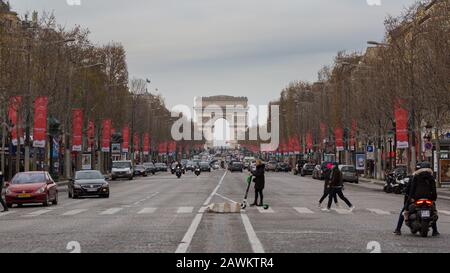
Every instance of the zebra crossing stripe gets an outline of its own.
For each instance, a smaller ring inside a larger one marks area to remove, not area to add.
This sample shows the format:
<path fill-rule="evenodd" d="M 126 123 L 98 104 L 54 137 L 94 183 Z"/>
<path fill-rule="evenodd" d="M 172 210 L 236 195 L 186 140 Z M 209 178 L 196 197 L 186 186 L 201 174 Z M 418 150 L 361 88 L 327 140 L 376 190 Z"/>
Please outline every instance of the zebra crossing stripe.
<path fill-rule="evenodd" d="M 112 215 L 122 210 L 124 208 L 111 208 L 109 209 L 108 209 L 100 213 L 102 215 Z"/>
<path fill-rule="evenodd" d="M 382 210 L 380 209 L 374 209 L 368 208 L 367 210 L 378 215 L 391 215 L 391 212 Z"/>
<path fill-rule="evenodd" d="M 303 214 L 313 214 L 315 213 L 311 210 L 307 208 L 303 207 L 296 207 L 294 208 L 298 213 Z"/>
<path fill-rule="evenodd" d="M 76 210 L 71 210 L 66 212 L 66 213 L 63 214 L 63 216 L 70 216 L 79 214 L 84 212 L 88 210 L 86 209 L 74 209 Z"/>
<path fill-rule="evenodd" d="M 270 207 L 266 210 L 262 207 L 257 207 L 258 211 L 261 213 L 275 213 L 275 211 L 271 208 Z"/>
<path fill-rule="evenodd" d="M 344 209 L 333 208 L 333 210 L 334 210 L 339 214 L 344 214 L 342 215 L 351 214 L 353 213 L 349 210 L 345 209 Z"/>
<path fill-rule="evenodd" d="M 39 211 L 35 211 L 25 215 L 23 216 L 27 217 L 33 217 L 45 214 L 46 213 L 53 211 L 51 210 L 37 210 Z"/>
<path fill-rule="evenodd" d="M 178 214 L 191 213 L 192 213 L 194 208 L 192 207 L 179 207 L 177 211 Z"/>
<path fill-rule="evenodd" d="M 7 211 L 9 212 L 4 212 L 0 213 L 0 217 L 8 215 L 15 213 L 15 211 Z"/>
<path fill-rule="evenodd" d="M 137 213 L 139 214 L 150 214 L 154 213 L 157 209 L 158 208 L 144 208 Z"/>

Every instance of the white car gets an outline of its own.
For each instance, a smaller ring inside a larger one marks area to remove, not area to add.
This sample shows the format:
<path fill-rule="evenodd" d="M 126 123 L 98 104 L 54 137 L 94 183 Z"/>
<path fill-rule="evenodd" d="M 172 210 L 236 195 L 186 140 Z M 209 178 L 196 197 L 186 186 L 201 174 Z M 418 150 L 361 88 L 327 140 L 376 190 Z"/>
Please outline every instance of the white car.
<path fill-rule="evenodd" d="M 132 180 L 134 176 L 134 171 L 132 162 L 128 160 L 129 161 L 114 161 L 112 165 L 112 169 L 111 176 L 112 180 L 116 180 L 118 178 L 126 178 L 130 180 Z"/>

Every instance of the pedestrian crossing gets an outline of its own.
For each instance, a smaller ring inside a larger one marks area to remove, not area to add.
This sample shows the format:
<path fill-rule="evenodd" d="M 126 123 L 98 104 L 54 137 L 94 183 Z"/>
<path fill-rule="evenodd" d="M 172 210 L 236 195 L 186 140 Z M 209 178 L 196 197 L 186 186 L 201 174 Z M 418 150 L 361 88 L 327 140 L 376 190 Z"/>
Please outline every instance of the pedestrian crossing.
<path fill-rule="evenodd" d="M 20 208 L 11 210 L 7 212 L 0 213 L 0 220 L 17 216 L 25 218 L 36 218 L 41 216 L 45 217 L 58 216 L 66 217 L 75 216 L 86 216 L 98 215 L 103 216 L 122 215 L 136 215 L 141 216 L 157 214 L 178 214 L 185 215 L 201 213 L 207 213 L 206 206 L 192 207 L 194 206 L 168 207 L 137 207 L 121 206 L 123 207 L 99 208 L 73 208 L 68 209 L 55 207 L 46 209 L 25 210 Z M 292 213 L 300 215 L 320 215 L 325 213 L 321 208 L 317 207 L 269 207 L 267 210 L 262 207 L 249 207 L 241 213 L 268 215 L 280 213 Z M 346 208 L 341 208 L 333 208 L 327 213 L 333 213 L 339 215 L 372 214 L 378 216 L 388 216 L 397 215 L 397 211 L 392 211 L 375 208 L 363 208 L 352 211 Z M 439 210 L 439 214 L 443 217 L 450 217 L 450 210 Z"/>

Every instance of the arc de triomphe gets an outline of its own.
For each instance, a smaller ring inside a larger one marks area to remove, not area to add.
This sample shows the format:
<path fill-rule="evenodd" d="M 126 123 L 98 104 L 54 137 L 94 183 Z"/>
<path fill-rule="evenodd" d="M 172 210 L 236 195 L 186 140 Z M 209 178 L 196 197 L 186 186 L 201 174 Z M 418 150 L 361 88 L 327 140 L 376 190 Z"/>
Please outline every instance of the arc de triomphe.
<path fill-rule="evenodd" d="M 198 125 L 201 120 L 201 125 L 202 125 L 207 148 L 213 148 L 214 144 L 213 135 L 214 137 L 214 125 L 216 121 L 223 118 L 229 123 L 231 130 L 228 144 L 231 149 L 238 148 L 238 140 L 244 140 L 248 122 L 248 97 L 241 97 L 227 96 L 219 95 L 221 96 L 201 97 L 195 98 L 194 106 L 195 118 Z"/>

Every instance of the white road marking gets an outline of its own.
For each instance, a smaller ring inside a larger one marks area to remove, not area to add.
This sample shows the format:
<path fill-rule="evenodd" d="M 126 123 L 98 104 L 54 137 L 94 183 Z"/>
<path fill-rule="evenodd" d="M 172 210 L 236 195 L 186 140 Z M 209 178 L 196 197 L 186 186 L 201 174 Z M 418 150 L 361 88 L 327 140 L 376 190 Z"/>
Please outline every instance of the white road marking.
<path fill-rule="evenodd" d="M 46 213 L 53 211 L 51 210 L 37 210 L 39 211 L 35 211 L 25 215 L 23 216 L 27 217 L 33 217 L 45 214 Z"/>
<path fill-rule="evenodd" d="M 199 213 L 204 213 L 208 207 L 204 206 L 199 209 Z"/>
<path fill-rule="evenodd" d="M 139 214 L 150 214 L 154 213 L 157 209 L 158 208 L 144 208 L 137 213 Z"/>
<path fill-rule="evenodd" d="M 233 203 L 239 203 L 222 195 L 218 193 L 216 193 L 216 195 L 224 199 Z"/>
<path fill-rule="evenodd" d="M 194 207 L 179 207 L 177 211 L 178 214 L 191 213 L 193 212 Z"/>
<path fill-rule="evenodd" d="M 247 215 L 243 213 L 241 213 L 242 220 L 249 239 L 252 249 L 254 253 L 263 253 L 265 252 L 263 247 L 255 232 L 251 223 Z"/>
<path fill-rule="evenodd" d="M 189 247 L 201 221 L 204 213 L 200 212 L 202 209 L 202 207 L 197 215 L 196 213 L 196 215 L 187 231 L 182 240 L 178 246 L 175 252 L 176 253 L 186 253 Z M 218 184 L 211 194 L 204 203 L 203 206 L 207 206 L 211 200 L 213 196 L 217 193 L 217 191 L 221 185 L 227 173 L 227 171 L 225 171 L 224 175 L 223 175 Z"/>
<path fill-rule="evenodd" d="M 368 208 L 367 210 L 378 215 L 391 215 L 391 212 L 382 210 L 380 209 L 372 209 Z"/>
<path fill-rule="evenodd" d="M 6 212 L 0 212 L 0 217 L 8 215 L 15 213 L 15 211 L 10 211 Z"/>
<path fill-rule="evenodd" d="M 352 213 L 351 211 L 347 209 L 343 209 L 333 208 L 333 210 L 334 210 L 339 214 L 352 214 Z"/>
<path fill-rule="evenodd" d="M 274 234 L 335 234 L 335 232 L 330 232 L 312 231 L 262 231 L 257 233 Z"/>
<path fill-rule="evenodd" d="M 67 212 L 62 215 L 64 216 L 70 216 L 82 213 L 88 210 L 86 209 L 74 209 L 76 210 L 72 210 Z"/>
<path fill-rule="evenodd" d="M 303 214 L 313 214 L 315 213 L 311 210 L 307 208 L 303 207 L 294 207 L 294 208 L 298 213 Z"/>
<path fill-rule="evenodd" d="M 258 211 L 261 213 L 275 213 L 275 211 L 271 208 L 270 207 L 266 210 L 262 207 L 257 207 Z"/>
<path fill-rule="evenodd" d="M 112 215 L 122 210 L 124 208 L 111 208 L 109 209 L 108 209 L 100 213 L 102 215 Z"/>
<path fill-rule="evenodd" d="M 442 213 L 442 214 L 450 216 L 450 211 L 444 210 L 438 210 L 438 213 Z"/>

